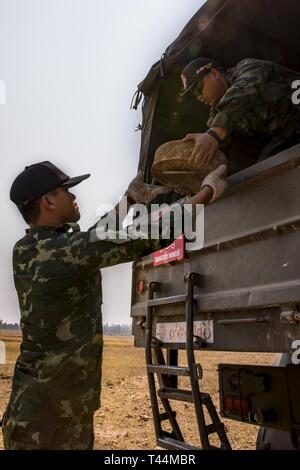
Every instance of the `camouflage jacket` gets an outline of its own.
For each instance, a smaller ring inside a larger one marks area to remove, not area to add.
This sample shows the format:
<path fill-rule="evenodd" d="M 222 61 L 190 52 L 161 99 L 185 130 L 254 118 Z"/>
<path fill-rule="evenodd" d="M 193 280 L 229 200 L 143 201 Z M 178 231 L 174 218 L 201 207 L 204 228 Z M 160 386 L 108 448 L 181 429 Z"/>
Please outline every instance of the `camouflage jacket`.
<path fill-rule="evenodd" d="M 50 227 L 41 227 L 28 230 L 25 236 L 14 246 L 13 257 L 14 280 L 20 306 L 22 335 L 21 353 L 16 362 L 11 396 L 6 415 L 12 415 L 19 421 L 25 422 L 33 416 L 46 419 L 66 418 L 93 412 L 100 406 L 101 365 L 103 344 L 101 307 L 102 301 L 101 278 L 100 268 L 106 267 L 133 260 L 169 244 L 171 240 L 131 240 L 116 244 L 111 240 L 91 242 L 93 227 L 87 232 L 78 231 L 69 232 L 69 225 L 57 229 Z"/>
<path fill-rule="evenodd" d="M 264 148 L 262 156 L 268 155 L 288 138 L 295 134 L 299 134 L 300 141 L 300 107 L 292 103 L 292 94 L 296 91 L 292 89 L 292 82 L 300 79 L 300 74 L 277 64 L 271 62 L 254 59 L 246 59 L 241 61 L 234 67 L 226 70 L 226 77 L 229 88 L 223 97 L 215 107 L 211 109 L 211 114 L 208 123 L 209 127 L 221 127 L 227 129 L 229 135 L 235 131 L 251 137 L 261 132 L 267 139 L 268 145 Z"/>

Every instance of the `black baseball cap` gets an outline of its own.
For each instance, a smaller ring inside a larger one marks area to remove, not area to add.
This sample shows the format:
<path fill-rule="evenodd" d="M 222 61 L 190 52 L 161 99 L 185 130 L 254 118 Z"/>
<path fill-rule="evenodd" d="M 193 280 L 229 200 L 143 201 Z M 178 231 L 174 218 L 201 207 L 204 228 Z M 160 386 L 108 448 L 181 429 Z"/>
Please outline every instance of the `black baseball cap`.
<path fill-rule="evenodd" d="M 181 96 L 182 96 L 189 92 L 193 90 L 197 83 L 205 76 L 214 68 L 219 70 L 223 69 L 213 59 L 205 58 L 199 58 L 190 62 L 183 70 L 181 74 L 181 78 L 184 88 L 184 90 Z"/>
<path fill-rule="evenodd" d="M 19 208 L 23 208 L 30 202 L 42 196 L 48 192 L 60 186 L 67 186 L 72 187 L 78 184 L 82 181 L 88 178 L 91 174 L 87 174 L 71 178 L 61 170 L 49 161 L 44 161 L 26 167 L 16 178 L 12 184 L 10 192 L 10 198 Z"/>

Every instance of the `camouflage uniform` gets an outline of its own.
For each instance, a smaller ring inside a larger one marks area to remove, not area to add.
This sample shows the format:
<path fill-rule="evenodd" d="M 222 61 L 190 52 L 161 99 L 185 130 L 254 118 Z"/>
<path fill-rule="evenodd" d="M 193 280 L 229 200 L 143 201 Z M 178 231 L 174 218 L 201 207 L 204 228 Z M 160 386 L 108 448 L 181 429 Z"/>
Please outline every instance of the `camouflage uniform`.
<path fill-rule="evenodd" d="M 69 226 L 64 226 L 57 229 L 50 227 L 31 228 L 22 239 L 15 244 L 13 255 L 14 279 L 20 305 L 22 336 L 21 352 L 16 362 L 11 395 L 3 420 L 4 445 L 6 449 L 88 449 L 93 447 L 93 413 L 100 405 L 101 367 L 103 342 L 101 309 L 102 301 L 101 276 L 99 269 L 105 267 L 132 260 L 169 244 L 171 240 L 131 240 L 116 244 L 113 240 L 92 242 L 95 225 L 87 232 L 76 231 L 70 232 Z"/>
<path fill-rule="evenodd" d="M 267 144 L 263 150 L 261 157 L 270 155 L 288 139 L 294 136 L 294 143 L 300 142 L 300 107 L 292 104 L 292 94 L 296 91 L 292 89 L 292 82 L 300 79 L 300 74 L 277 64 L 271 62 L 254 59 L 246 59 L 241 61 L 234 67 L 226 70 L 226 78 L 230 88 L 216 106 L 212 108 L 210 118 L 208 122 L 209 127 L 221 127 L 227 129 L 229 136 L 234 130 L 248 137 L 261 135 Z"/>

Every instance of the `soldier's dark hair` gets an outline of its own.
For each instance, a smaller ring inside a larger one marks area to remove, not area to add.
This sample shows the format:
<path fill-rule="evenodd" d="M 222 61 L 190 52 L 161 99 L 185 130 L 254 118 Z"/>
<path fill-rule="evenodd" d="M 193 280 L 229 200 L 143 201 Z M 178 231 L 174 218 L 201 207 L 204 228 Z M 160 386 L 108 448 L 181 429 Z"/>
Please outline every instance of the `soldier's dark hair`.
<path fill-rule="evenodd" d="M 19 209 L 25 221 L 28 225 L 36 222 L 40 214 L 40 205 L 41 197 L 38 198 L 31 201 L 23 207 Z M 57 189 L 48 192 L 47 194 L 57 195 Z"/>
<path fill-rule="evenodd" d="M 40 214 L 40 204 L 41 198 L 37 198 L 30 202 L 25 206 L 19 209 L 26 223 L 28 224 L 36 222 Z"/>

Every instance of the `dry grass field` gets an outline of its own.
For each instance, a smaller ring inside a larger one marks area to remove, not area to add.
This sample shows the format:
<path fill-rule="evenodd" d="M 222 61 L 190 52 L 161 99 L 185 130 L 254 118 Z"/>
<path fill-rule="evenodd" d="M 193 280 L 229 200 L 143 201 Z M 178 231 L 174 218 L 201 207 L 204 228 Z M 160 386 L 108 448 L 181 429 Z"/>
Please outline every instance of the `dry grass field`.
<path fill-rule="evenodd" d="M 123 337 L 105 337 L 102 389 L 102 406 L 95 416 L 95 449 L 142 449 L 147 450 L 156 448 L 144 362 L 144 351 L 133 347 L 133 338 Z M 217 363 L 271 364 L 275 356 L 271 354 L 200 352 L 197 357 L 197 361 L 203 365 L 204 377 L 201 383 L 202 390 L 211 393 L 214 403 L 218 405 Z M 5 332 L 0 338 L 5 341 L 7 350 L 7 365 L 0 365 L 0 416 L 4 410 L 9 398 L 14 364 L 19 351 L 20 338 L 11 332 Z M 254 449 L 255 445 L 257 430 L 255 426 L 240 423 L 229 420 L 225 420 L 231 444 L 234 449 Z M 199 445 L 195 420 L 193 410 L 193 404 L 175 403 L 178 419 L 187 442 Z M 181 363 L 184 364 L 184 353 L 181 352 Z M 2 449 L 2 437 L 0 437 L 0 449 Z"/>

